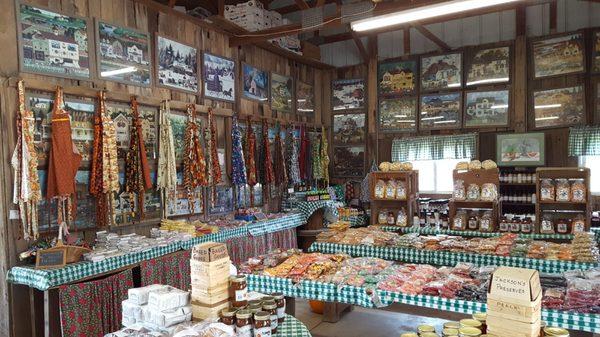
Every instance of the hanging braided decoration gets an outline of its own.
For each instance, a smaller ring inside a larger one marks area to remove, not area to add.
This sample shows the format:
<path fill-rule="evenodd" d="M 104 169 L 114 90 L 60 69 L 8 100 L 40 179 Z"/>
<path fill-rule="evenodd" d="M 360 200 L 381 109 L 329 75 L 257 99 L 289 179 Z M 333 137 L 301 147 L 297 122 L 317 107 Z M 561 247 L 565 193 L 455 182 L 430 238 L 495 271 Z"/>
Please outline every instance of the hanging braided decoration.
<path fill-rule="evenodd" d="M 188 119 L 186 125 L 184 140 L 185 145 L 183 167 L 183 184 L 186 190 L 188 201 L 188 206 L 190 214 L 195 214 L 195 196 L 197 189 L 208 184 L 206 173 L 206 163 L 200 141 L 200 130 L 196 120 L 196 109 L 194 104 L 189 104 L 187 111 Z"/>
<path fill-rule="evenodd" d="M 211 203 L 213 206 L 216 199 L 216 185 L 222 181 L 222 174 L 221 169 L 218 158 L 217 135 L 217 131 L 216 124 L 214 120 L 213 112 L 212 108 L 208 108 L 208 126 L 207 141 L 209 153 L 209 181 L 212 188 L 212 194 Z"/>
<path fill-rule="evenodd" d="M 328 153 L 328 143 L 327 138 L 326 131 L 324 127 L 322 127 L 321 138 L 320 159 L 321 157 L 321 168 L 325 186 L 329 186 L 329 167 L 330 159 Z"/>
<path fill-rule="evenodd" d="M 264 162 L 265 180 L 265 184 L 271 184 L 275 182 L 275 179 L 273 169 L 273 165 L 271 157 L 270 144 L 268 133 L 269 127 L 266 120 L 264 120 L 262 128 L 263 136 L 263 140 Z"/>
<path fill-rule="evenodd" d="M 254 187 L 257 183 L 257 172 L 255 159 L 256 151 L 256 136 L 255 136 L 250 116 L 248 116 L 246 136 L 244 154 L 245 152 L 245 159 L 247 178 L 247 183 L 250 187 L 250 206 L 254 208 Z"/>
<path fill-rule="evenodd" d="M 169 101 L 161 102 L 159 122 L 159 152 L 157 178 L 157 189 L 160 193 L 163 206 L 163 218 L 167 218 L 167 205 L 175 200 L 177 184 L 176 159 L 173 133 L 171 121 L 171 115 Z"/>
<path fill-rule="evenodd" d="M 287 175 L 285 161 L 284 150 L 281 135 L 280 126 L 278 122 L 275 129 L 274 150 L 274 164 L 275 186 L 279 187 L 287 183 Z"/>
<path fill-rule="evenodd" d="M 142 124 L 139 115 L 138 104 L 136 98 L 132 97 L 131 102 L 132 114 L 133 112 L 130 134 L 130 144 L 126 159 L 125 168 L 125 190 L 129 195 L 130 206 L 132 217 L 136 217 L 136 211 L 134 201 L 137 195 L 137 206 L 138 214 L 140 219 L 144 218 L 144 206 L 145 192 L 153 186 L 150 177 L 150 173 L 143 136 Z"/>
<path fill-rule="evenodd" d="M 313 178 L 316 180 L 323 179 L 323 174 L 321 158 L 321 140 L 319 135 L 315 133 L 312 143 L 311 157 L 312 161 L 312 168 Z"/>
<path fill-rule="evenodd" d="M 299 165 L 300 179 L 304 181 L 308 180 L 307 164 L 308 158 L 308 141 L 305 126 L 301 126 L 300 133 L 300 137 L 299 160 Z"/>
<path fill-rule="evenodd" d="M 38 208 L 41 197 L 41 191 L 38 174 L 38 158 L 34 143 L 34 138 L 35 122 L 33 112 L 25 108 L 25 95 L 24 83 L 20 80 L 17 85 L 18 95 L 18 109 L 16 121 L 17 137 L 17 143 L 11 161 L 14 175 L 13 203 L 17 204 L 19 208 L 23 238 L 27 240 L 38 238 Z"/>
<path fill-rule="evenodd" d="M 238 188 L 238 206 L 241 205 L 241 188 L 246 185 L 247 181 L 246 172 L 246 167 L 242 143 L 242 136 L 237 117 L 234 115 L 232 123 L 232 182 L 234 186 Z M 251 128 L 251 124 L 249 127 Z"/>
<path fill-rule="evenodd" d="M 289 137 L 290 150 L 289 161 L 288 159 L 289 165 L 289 179 L 291 184 L 297 184 L 301 183 L 300 171 L 299 162 L 299 145 L 295 135 L 295 127 L 291 127 L 290 130 L 288 137 Z"/>

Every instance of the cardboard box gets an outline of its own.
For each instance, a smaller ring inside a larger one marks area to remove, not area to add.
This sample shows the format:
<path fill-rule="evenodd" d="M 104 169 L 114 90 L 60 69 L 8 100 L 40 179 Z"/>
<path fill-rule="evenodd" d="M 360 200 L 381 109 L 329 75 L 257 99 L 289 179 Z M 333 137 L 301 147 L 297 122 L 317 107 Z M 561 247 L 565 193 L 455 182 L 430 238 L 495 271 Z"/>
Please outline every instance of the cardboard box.
<path fill-rule="evenodd" d="M 224 302 L 215 306 L 208 306 L 192 303 L 192 315 L 194 320 L 203 320 L 211 318 L 218 318 L 221 310 L 229 307 L 229 301 Z"/>
<path fill-rule="evenodd" d="M 541 320 L 530 323 L 516 321 L 499 317 L 492 316 L 488 313 L 486 320 L 487 329 L 487 333 L 499 336 L 524 337 L 538 337 L 541 329 Z"/>
<path fill-rule="evenodd" d="M 208 294 L 200 292 L 194 294 L 194 290 L 192 288 L 192 302 L 203 305 L 208 306 L 214 305 L 229 300 L 229 295 L 227 291 L 223 292 L 219 292 Z"/>
<path fill-rule="evenodd" d="M 224 258 L 229 257 L 227 247 L 224 243 L 208 242 L 194 246 L 192 249 L 192 260 L 204 262 L 210 262 L 219 260 Z"/>
<path fill-rule="evenodd" d="M 487 310 L 488 315 L 530 324 L 535 322 L 541 320 L 541 306 L 542 290 L 539 278 L 539 273 L 535 270 L 510 267 L 500 267 L 493 273 L 488 291 L 487 302 L 488 307 Z"/>
<path fill-rule="evenodd" d="M 209 287 L 202 284 L 196 283 L 192 283 L 191 287 L 192 289 L 192 299 L 194 296 L 194 294 L 201 296 L 213 296 L 224 292 L 228 293 L 229 284 L 227 283 L 223 283 L 212 286 Z"/>
<path fill-rule="evenodd" d="M 190 260 L 191 274 L 198 276 L 214 276 L 215 274 L 220 275 L 225 275 L 229 276 L 230 273 L 231 263 L 230 259 L 228 257 L 221 259 L 210 262 L 205 262 L 193 260 Z"/>
<path fill-rule="evenodd" d="M 488 294 L 487 303 L 487 309 L 488 315 L 509 319 L 519 322 L 524 322 L 531 323 L 541 319 L 541 304 L 542 296 L 538 296 L 536 300 L 527 305 L 506 301 L 501 298 L 490 297 Z"/>
<path fill-rule="evenodd" d="M 304 56 L 315 59 L 320 61 L 321 59 L 320 49 L 319 46 L 317 46 L 306 41 L 301 41 L 301 49 Z"/>

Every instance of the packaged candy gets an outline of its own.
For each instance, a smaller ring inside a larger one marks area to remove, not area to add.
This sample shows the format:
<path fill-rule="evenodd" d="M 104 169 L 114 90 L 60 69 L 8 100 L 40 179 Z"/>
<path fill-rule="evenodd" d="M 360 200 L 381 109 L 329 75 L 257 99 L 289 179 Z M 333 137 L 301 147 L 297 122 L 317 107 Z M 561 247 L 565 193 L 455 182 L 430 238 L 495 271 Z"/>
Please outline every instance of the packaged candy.
<path fill-rule="evenodd" d="M 543 179 L 541 183 L 540 190 L 540 200 L 545 201 L 555 201 L 555 188 L 554 184 L 551 179 Z"/>
<path fill-rule="evenodd" d="M 565 202 L 567 202 L 571 200 L 571 188 L 569 183 L 567 179 L 559 179 L 557 180 L 556 189 L 556 201 Z"/>
<path fill-rule="evenodd" d="M 571 193 L 572 201 L 575 202 L 586 202 L 586 187 L 583 179 L 576 179 L 571 186 Z"/>
<path fill-rule="evenodd" d="M 480 187 L 476 184 L 471 184 L 468 186 L 467 193 L 467 200 L 477 201 L 480 200 L 481 193 L 480 192 Z"/>
<path fill-rule="evenodd" d="M 456 200 L 465 200 L 466 196 L 466 194 L 463 180 L 457 180 L 454 182 L 453 197 Z"/>

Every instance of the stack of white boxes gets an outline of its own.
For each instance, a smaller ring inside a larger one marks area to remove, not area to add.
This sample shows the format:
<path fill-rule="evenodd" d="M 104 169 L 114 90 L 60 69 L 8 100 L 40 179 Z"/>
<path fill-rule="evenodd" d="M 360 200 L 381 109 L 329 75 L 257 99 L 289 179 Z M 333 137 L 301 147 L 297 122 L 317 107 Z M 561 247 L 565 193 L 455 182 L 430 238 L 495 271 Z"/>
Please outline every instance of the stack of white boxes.
<path fill-rule="evenodd" d="M 488 335 L 498 336 L 525 337 L 539 337 L 541 322 L 541 309 L 542 289 L 540 283 L 539 274 L 536 270 L 508 267 L 500 267 L 493 273 L 487 297 L 487 317 L 486 322 Z"/>
<path fill-rule="evenodd" d="M 226 245 L 222 243 L 208 242 L 193 247 L 190 263 L 191 271 L 191 285 L 192 311 L 194 319 L 202 320 L 210 318 L 218 318 L 221 310 L 229 306 L 229 279 L 231 264 Z"/>
<path fill-rule="evenodd" d="M 179 323 L 190 321 L 192 317 L 191 310 L 189 303 L 189 292 L 165 285 L 159 285 L 155 284 L 144 287 L 129 289 L 128 294 L 128 299 L 122 302 L 122 324 L 125 326 L 130 326 L 134 324 L 140 324 L 152 328 L 164 329 Z"/>

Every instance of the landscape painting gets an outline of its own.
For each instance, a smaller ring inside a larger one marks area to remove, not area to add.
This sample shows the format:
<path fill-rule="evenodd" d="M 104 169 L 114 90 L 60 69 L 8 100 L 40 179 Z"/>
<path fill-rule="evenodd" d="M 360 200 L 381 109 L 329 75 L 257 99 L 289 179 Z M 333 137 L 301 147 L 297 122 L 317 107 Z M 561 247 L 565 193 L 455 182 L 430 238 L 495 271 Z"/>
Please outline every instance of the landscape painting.
<path fill-rule="evenodd" d="M 421 89 L 427 91 L 446 89 L 459 88 L 462 86 L 462 53 L 453 53 L 449 54 L 430 56 L 421 58 Z"/>
<path fill-rule="evenodd" d="M 269 93 L 269 73 L 265 71 L 260 70 L 250 65 L 243 63 L 242 69 L 243 83 L 243 93 L 244 97 L 249 99 L 263 102 L 268 101 Z"/>
<path fill-rule="evenodd" d="M 157 35 L 157 64 L 158 84 L 170 88 L 188 92 L 197 93 L 199 88 L 199 84 L 197 58 L 197 49 L 170 39 Z"/>
<path fill-rule="evenodd" d="M 396 61 L 380 63 L 378 67 L 378 91 L 380 97 L 388 98 L 392 98 L 401 96 L 414 94 L 416 90 L 417 68 L 417 60 L 410 60 L 408 61 Z"/>
<path fill-rule="evenodd" d="M 509 120 L 509 90 L 501 90 L 499 91 L 481 91 L 467 92 L 466 94 L 464 122 L 466 127 L 499 127 L 508 126 Z"/>
<path fill-rule="evenodd" d="M 584 54 L 585 50 L 583 34 L 579 33 L 558 37 L 535 41 L 532 48 L 533 50 L 534 74 L 536 78 L 577 73 L 585 71 L 585 59 Z"/>
<path fill-rule="evenodd" d="M 334 80 L 332 83 L 332 106 L 333 110 L 358 109 L 364 108 L 365 104 L 365 81 L 362 79 L 351 79 L 347 80 Z"/>
<path fill-rule="evenodd" d="M 545 133 L 522 133 L 520 134 L 500 134 L 496 135 L 497 163 L 500 166 L 545 166 Z"/>
<path fill-rule="evenodd" d="M 84 79 L 90 78 L 90 60 L 88 40 L 88 22 L 84 19 L 64 15 L 25 4 L 19 4 L 19 40 L 20 63 L 22 71 L 69 78 Z M 10 15 L 6 11 L 4 15 Z"/>
<path fill-rule="evenodd" d="M 449 129 L 449 128 L 456 129 L 461 127 L 461 93 L 452 93 L 450 94 L 443 94 L 427 95 L 421 96 L 420 109 L 419 126 L 420 130 L 426 130 Z"/>
<path fill-rule="evenodd" d="M 343 145 L 354 144 L 364 144 L 365 140 L 365 113 L 357 113 L 355 114 L 337 114 L 333 116 L 333 142 L 338 145 L 345 144 Z"/>
<path fill-rule="evenodd" d="M 236 71 L 235 62 L 230 59 L 217 56 L 207 53 L 203 53 L 204 92 L 204 96 L 210 98 L 232 102 L 235 102 L 235 75 Z"/>
<path fill-rule="evenodd" d="M 364 146 L 352 146 L 348 147 L 334 147 L 333 170 L 333 175 L 336 177 L 363 177 L 365 148 Z"/>
<path fill-rule="evenodd" d="M 585 92 L 583 86 L 576 86 L 557 89 L 535 91 L 533 100 L 534 102 L 535 128 L 560 127 L 585 124 Z"/>
<path fill-rule="evenodd" d="M 479 50 L 473 54 L 467 66 L 466 86 L 503 83 L 510 81 L 510 49 L 507 45 L 506 47 L 492 48 Z"/>
<path fill-rule="evenodd" d="M 293 81 L 291 77 L 282 75 L 275 73 L 271 73 L 271 106 L 272 110 L 290 113 L 292 110 L 292 101 L 293 85 Z"/>
<path fill-rule="evenodd" d="M 144 86 L 150 86 L 151 82 L 150 67 L 150 43 L 148 33 L 141 32 L 133 29 L 112 25 L 98 20 L 96 29 L 99 46 L 97 52 L 99 76 L 105 79 L 137 85 Z"/>
<path fill-rule="evenodd" d="M 313 86 L 303 82 L 298 81 L 296 87 L 296 110 L 298 114 L 307 115 L 313 115 L 314 113 L 315 101 L 314 90 Z"/>
<path fill-rule="evenodd" d="M 417 98 L 413 97 L 406 97 L 408 98 L 386 99 L 381 99 L 379 102 L 379 130 L 382 132 L 407 132 L 416 131 L 417 105 Z"/>

